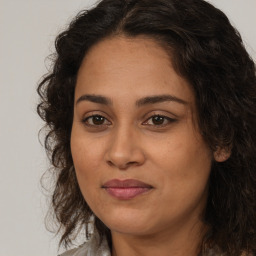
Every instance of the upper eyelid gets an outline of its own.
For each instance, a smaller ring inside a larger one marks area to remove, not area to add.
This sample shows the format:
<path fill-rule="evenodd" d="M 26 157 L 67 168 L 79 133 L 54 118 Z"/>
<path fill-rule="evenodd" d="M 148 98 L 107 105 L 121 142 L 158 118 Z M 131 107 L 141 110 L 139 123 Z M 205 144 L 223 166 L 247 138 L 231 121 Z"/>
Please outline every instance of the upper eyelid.
<path fill-rule="evenodd" d="M 89 111 L 83 114 L 82 120 L 83 119 L 84 119 L 94 116 L 101 116 L 107 119 L 107 120 L 111 119 L 109 115 L 106 113 L 102 111 L 98 111 L 96 110 L 94 111 Z"/>
<path fill-rule="evenodd" d="M 169 119 L 176 119 L 173 117 L 171 117 L 167 115 L 163 114 L 155 113 L 157 114 L 153 114 L 148 117 L 149 120 L 151 118 L 157 116 L 163 117 Z"/>
<path fill-rule="evenodd" d="M 147 120 L 152 117 L 155 116 L 160 116 L 171 119 L 177 119 L 178 117 L 178 116 L 169 112 L 160 110 L 161 111 L 152 111 L 144 115 L 143 115 L 142 119 L 146 119 Z"/>

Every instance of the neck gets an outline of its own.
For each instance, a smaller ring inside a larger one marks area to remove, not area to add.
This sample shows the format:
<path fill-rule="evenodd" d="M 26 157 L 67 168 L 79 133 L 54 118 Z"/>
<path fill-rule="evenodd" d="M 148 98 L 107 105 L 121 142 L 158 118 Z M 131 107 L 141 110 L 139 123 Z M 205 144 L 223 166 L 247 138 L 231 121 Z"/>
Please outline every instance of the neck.
<path fill-rule="evenodd" d="M 128 256 L 132 255 L 137 256 L 153 256 L 157 255 L 166 256 L 172 255 L 173 256 L 196 256 L 200 253 L 201 247 L 201 242 L 206 231 L 206 227 L 201 222 L 192 226 L 190 230 L 180 229 L 178 230 L 174 228 L 171 230 L 167 230 L 157 233 L 149 235 L 132 235 L 115 232 L 112 232 L 112 256 Z"/>

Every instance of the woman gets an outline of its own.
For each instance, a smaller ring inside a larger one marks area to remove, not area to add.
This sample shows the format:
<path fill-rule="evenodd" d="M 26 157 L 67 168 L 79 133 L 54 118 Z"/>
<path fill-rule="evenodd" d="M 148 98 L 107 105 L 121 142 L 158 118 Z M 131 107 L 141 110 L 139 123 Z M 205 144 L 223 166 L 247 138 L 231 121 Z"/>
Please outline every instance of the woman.
<path fill-rule="evenodd" d="M 256 87 L 255 66 L 245 50 L 238 32 L 230 24 L 226 16 L 219 10 L 202 0 L 102 0 L 95 8 L 80 13 L 69 26 L 56 40 L 56 56 L 52 70 L 39 85 L 38 91 L 41 97 L 38 112 L 49 128 L 45 141 L 46 150 L 50 155 L 57 181 L 52 197 L 52 206 L 62 234 L 60 243 L 69 246 L 80 229 L 85 229 L 87 242 L 79 248 L 66 252 L 64 256 L 107 255 L 117 256 L 130 255 L 196 255 L 255 255 L 256 251 L 256 131 Z"/>

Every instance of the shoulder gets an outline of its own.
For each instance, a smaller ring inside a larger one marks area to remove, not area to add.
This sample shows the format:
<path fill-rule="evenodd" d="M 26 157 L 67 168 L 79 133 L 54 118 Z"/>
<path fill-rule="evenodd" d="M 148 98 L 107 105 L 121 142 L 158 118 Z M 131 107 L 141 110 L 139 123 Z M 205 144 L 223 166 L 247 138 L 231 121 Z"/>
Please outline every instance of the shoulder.
<path fill-rule="evenodd" d="M 69 250 L 58 256 L 111 256 L 111 253 L 107 243 L 106 238 L 103 239 L 102 242 L 99 242 L 99 238 L 97 234 L 94 234 L 90 239 L 83 244 L 77 248 Z"/>
<path fill-rule="evenodd" d="M 86 251 L 86 247 L 85 244 L 82 245 L 78 247 L 67 251 L 57 256 L 78 256 L 82 255 L 80 256 L 85 256 L 87 255 Z"/>

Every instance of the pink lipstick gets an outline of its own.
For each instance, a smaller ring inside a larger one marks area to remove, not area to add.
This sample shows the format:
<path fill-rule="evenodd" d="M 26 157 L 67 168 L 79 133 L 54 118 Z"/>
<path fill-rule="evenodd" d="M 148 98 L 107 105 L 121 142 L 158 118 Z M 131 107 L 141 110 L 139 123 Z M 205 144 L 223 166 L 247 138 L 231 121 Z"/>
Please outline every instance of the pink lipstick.
<path fill-rule="evenodd" d="M 112 196 L 118 199 L 125 200 L 131 199 L 141 194 L 143 194 L 151 190 L 153 187 L 150 185 L 137 180 L 132 179 L 122 180 L 114 179 L 105 183 L 102 187 Z"/>

